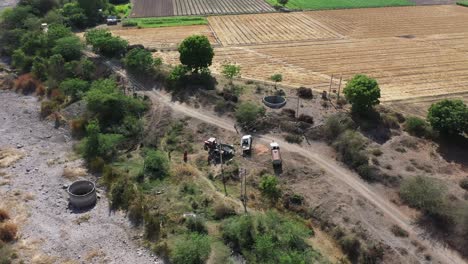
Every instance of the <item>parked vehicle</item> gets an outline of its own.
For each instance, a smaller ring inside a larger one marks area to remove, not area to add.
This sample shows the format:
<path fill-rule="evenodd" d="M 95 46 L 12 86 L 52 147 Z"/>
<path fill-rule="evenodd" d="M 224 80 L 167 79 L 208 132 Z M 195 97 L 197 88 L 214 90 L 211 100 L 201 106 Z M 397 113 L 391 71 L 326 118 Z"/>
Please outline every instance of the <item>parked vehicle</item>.
<path fill-rule="evenodd" d="M 241 146 L 243 155 L 250 154 L 252 149 L 252 136 L 250 135 L 244 135 L 241 139 Z"/>
<path fill-rule="evenodd" d="M 118 21 L 117 17 L 115 16 L 108 16 L 106 20 L 106 24 L 109 25 L 117 25 Z"/>
<path fill-rule="evenodd" d="M 281 157 L 279 144 L 275 142 L 271 142 L 273 143 L 270 143 L 271 152 L 272 156 L 272 160 L 273 166 L 278 167 L 279 167 L 282 165 L 282 161 Z"/>

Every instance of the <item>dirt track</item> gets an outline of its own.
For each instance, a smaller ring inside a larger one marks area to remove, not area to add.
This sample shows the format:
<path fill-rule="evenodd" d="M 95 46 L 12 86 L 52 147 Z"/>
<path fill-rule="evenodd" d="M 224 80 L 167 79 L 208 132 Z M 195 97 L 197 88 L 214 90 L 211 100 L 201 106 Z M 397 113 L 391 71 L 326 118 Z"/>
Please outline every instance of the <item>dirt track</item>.
<path fill-rule="evenodd" d="M 82 263 L 158 263 L 159 260 L 148 251 L 138 246 L 139 234 L 132 229 L 124 213 L 111 211 L 104 191 L 98 188 L 101 197 L 96 206 L 89 211 L 79 212 L 68 207 L 67 196 L 64 186 L 72 182 L 71 178 L 62 176 L 65 167 L 76 169 L 82 167 L 82 160 L 72 154 L 72 143 L 68 131 L 53 128 L 53 122 L 39 120 L 40 105 L 36 97 L 19 95 L 11 92 L 0 91 L 0 150 L 7 148 L 19 151 L 24 154 L 23 158 L 10 166 L 0 170 L 7 175 L 0 174 L 0 206 L 8 209 L 19 227 L 18 252 L 21 259 L 28 263 Z M 74 177 L 96 180 L 93 176 L 85 175 Z"/>
<path fill-rule="evenodd" d="M 372 203 L 394 222 L 409 231 L 410 235 L 413 239 L 417 239 L 430 250 L 434 257 L 444 263 L 465 263 L 458 253 L 452 250 L 446 248 L 436 242 L 428 240 L 422 237 L 424 232 L 412 224 L 413 220 L 400 211 L 399 209 L 373 190 L 371 186 L 365 183 L 354 173 L 346 169 L 339 163 L 314 150 L 314 148 L 290 144 L 281 139 L 268 135 L 264 136 L 256 136 L 256 140 L 261 141 L 266 144 L 276 140 L 283 148 L 289 152 L 296 153 L 314 162 L 330 175 L 332 175 L 335 179 L 344 183 Z M 226 130 L 235 132 L 234 121 L 224 117 L 220 118 L 208 112 L 192 108 L 182 104 L 172 102 L 166 94 L 156 91 L 144 93 L 156 102 L 163 102 L 175 111 L 202 121 L 222 128 Z M 391 245 L 391 241 L 386 241 Z M 380 237 L 385 240 L 385 237 Z"/>

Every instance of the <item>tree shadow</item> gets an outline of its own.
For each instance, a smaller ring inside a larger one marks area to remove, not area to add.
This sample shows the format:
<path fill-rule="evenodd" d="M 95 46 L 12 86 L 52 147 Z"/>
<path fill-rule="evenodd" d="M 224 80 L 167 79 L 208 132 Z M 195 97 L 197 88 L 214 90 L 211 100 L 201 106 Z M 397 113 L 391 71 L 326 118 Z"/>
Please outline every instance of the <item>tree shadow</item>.
<path fill-rule="evenodd" d="M 451 137 L 443 136 L 439 137 L 436 141 L 438 144 L 437 152 L 448 162 L 453 162 L 461 165 L 464 169 L 468 168 L 468 138 L 460 135 L 455 136 L 449 136 Z"/>
<path fill-rule="evenodd" d="M 380 144 L 384 144 L 386 142 L 391 139 L 392 134 L 391 132 L 391 128 L 399 128 L 399 126 L 392 126 L 385 122 L 382 116 L 383 115 L 374 109 L 367 112 L 359 114 L 353 113 L 352 116 L 353 121 L 354 121 L 363 135 L 368 138 Z"/>

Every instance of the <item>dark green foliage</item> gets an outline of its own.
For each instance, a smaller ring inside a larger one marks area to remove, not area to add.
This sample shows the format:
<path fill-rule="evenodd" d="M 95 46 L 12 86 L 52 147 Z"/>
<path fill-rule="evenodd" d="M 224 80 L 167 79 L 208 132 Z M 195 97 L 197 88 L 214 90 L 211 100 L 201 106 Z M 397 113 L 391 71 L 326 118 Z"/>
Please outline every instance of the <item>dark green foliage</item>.
<path fill-rule="evenodd" d="M 274 212 L 270 211 L 265 214 L 253 215 L 245 215 L 230 218 L 224 221 L 221 227 L 223 237 L 227 244 L 236 252 L 242 253 L 248 263 L 315 263 L 321 260 L 320 255 L 315 252 L 309 247 L 305 241 L 306 238 L 314 234 L 301 223 L 290 220 Z"/>
<path fill-rule="evenodd" d="M 157 213 L 150 212 L 145 214 L 144 219 L 145 223 L 144 228 L 144 237 L 149 240 L 154 241 L 155 241 L 160 237 L 161 233 L 161 216 Z"/>
<path fill-rule="evenodd" d="M 244 102 L 239 105 L 236 110 L 235 115 L 237 122 L 238 122 L 242 125 L 247 126 L 251 126 L 258 122 L 258 119 L 264 116 L 266 111 L 264 107 L 260 105 L 250 102 Z"/>
<path fill-rule="evenodd" d="M 355 169 L 359 167 L 364 165 L 368 165 L 368 158 L 364 151 L 365 147 L 367 143 L 364 137 L 357 132 L 350 130 L 346 130 L 344 133 L 340 134 L 333 144 L 333 146 L 339 154 L 342 161 L 349 166 Z"/>
<path fill-rule="evenodd" d="M 72 79 L 67 79 L 63 81 L 60 85 L 60 90 L 66 95 L 70 96 L 72 101 L 74 101 L 78 100 L 83 97 L 85 93 L 89 90 L 90 85 L 87 81 L 75 78 L 70 78 Z"/>
<path fill-rule="evenodd" d="M 347 84 L 343 91 L 348 102 L 352 104 L 353 111 L 359 113 L 363 113 L 367 111 L 375 105 L 379 104 L 380 93 L 380 89 L 378 84 L 376 80 L 368 77 L 365 75 L 355 75 Z"/>
<path fill-rule="evenodd" d="M 313 93 L 311 88 L 301 87 L 297 89 L 297 96 L 303 99 L 313 99 Z"/>
<path fill-rule="evenodd" d="M 75 36 L 69 36 L 71 37 L 66 37 L 56 40 L 56 43 L 52 51 L 55 54 L 60 54 L 65 60 L 66 61 L 76 60 L 80 59 L 83 46 L 79 38 Z"/>
<path fill-rule="evenodd" d="M 468 179 L 464 179 L 462 180 L 461 180 L 459 184 L 461 188 L 462 188 L 468 191 Z"/>
<path fill-rule="evenodd" d="M 20 2 L 19 0 L 19 5 L 28 6 L 30 6 L 35 14 L 42 16 L 46 14 L 46 13 L 54 8 L 57 8 L 59 5 L 57 0 L 21 0 Z"/>
<path fill-rule="evenodd" d="M 261 180 L 260 183 L 259 187 L 263 195 L 269 199 L 273 202 L 275 202 L 280 198 L 281 194 L 281 190 L 279 186 L 279 182 L 276 176 L 272 175 L 264 175 Z"/>
<path fill-rule="evenodd" d="M 21 49 L 18 49 L 13 52 L 12 57 L 12 65 L 21 72 L 25 73 L 30 71 L 33 63 L 33 58 L 31 57 L 26 55 Z"/>
<path fill-rule="evenodd" d="M 85 13 L 85 10 L 78 5 L 78 3 L 71 2 L 73 3 L 68 3 L 64 5 L 62 13 L 65 18 L 65 23 L 72 28 L 81 29 L 85 28 L 88 19 Z"/>
<path fill-rule="evenodd" d="M 102 16 L 99 12 L 99 9 L 104 10 L 106 6 L 106 1 L 104 0 L 77 0 L 79 7 L 83 9 L 85 14 L 87 18 L 87 25 L 89 26 L 93 26 L 104 18 Z"/>
<path fill-rule="evenodd" d="M 178 50 L 180 54 L 180 62 L 192 71 L 198 72 L 204 68 L 208 68 L 212 64 L 212 60 L 214 55 L 213 49 L 207 37 L 202 35 L 194 35 L 185 39 L 179 46 Z"/>
<path fill-rule="evenodd" d="M 156 150 L 151 150 L 147 151 L 144 163 L 144 172 L 152 179 L 161 179 L 166 177 L 169 176 L 170 172 L 170 164 L 166 153 Z"/>
<path fill-rule="evenodd" d="M 434 129 L 445 135 L 455 135 L 464 133 L 468 133 L 468 109 L 466 105 L 463 101 L 459 100 L 450 100 L 446 99 L 432 105 L 429 109 L 428 116 L 428 120 Z"/>
<path fill-rule="evenodd" d="M 93 45 L 93 50 L 107 57 L 120 57 L 124 55 L 126 51 L 128 46 L 128 41 L 124 40 L 119 37 L 114 37 L 109 30 L 105 29 L 91 29 L 86 32 L 85 36 L 87 44 Z"/>
<path fill-rule="evenodd" d="M 356 126 L 354 122 L 348 115 L 344 114 L 337 114 L 329 117 L 326 121 L 323 130 L 325 136 L 329 141 L 333 141 L 334 140 L 345 131 L 349 129 L 353 129 Z"/>
<path fill-rule="evenodd" d="M 35 57 L 33 60 L 31 71 L 35 78 L 39 80 L 44 81 L 47 79 L 47 64 L 46 60 L 40 57 Z"/>
<path fill-rule="evenodd" d="M 12 9 L 8 9 L 4 11 L 1 15 L 2 15 L 2 25 L 3 29 L 9 30 L 10 29 L 15 29 L 23 28 L 24 26 L 24 21 L 28 19 L 28 18 L 35 17 L 35 16 L 32 12 L 32 7 L 30 6 L 19 6 L 17 7 Z"/>
<path fill-rule="evenodd" d="M 404 126 L 405 131 L 414 136 L 421 137 L 427 137 L 431 135 L 431 128 L 429 124 L 424 120 L 420 118 L 411 116 L 406 119 Z"/>
<path fill-rule="evenodd" d="M 285 136 L 285 140 L 289 143 L 291 143 L 300 144 L 302 141 L 302 136 L 293 134 L 288 134 Z"/>
<path fill-rule="evenodd" d="M 135 139 L 139 138 L 143 131 L 144 127 L 143 121 L 133 116 L 129 115 L 128 115 L 123 118 L 123 119 L 120 125 L 113 128 L 112 130 L 117 133 L 120 134 L 124 135 L 125 137 Z"/>
<path fill-rule="evenodd" d="M 28 32 L 22 36 L 21 41 L 21 48 L 25 53 L 26 55 L 31 56 L 39 56 L 44 57 L 48 56 L 49 52 L 48 46 L 47 39 L 46 35 L 39 31 L 30 31 Z"/>
<path fill-rule="evenodd" d="M 171 255 L 171 259 L 174 264 L 203 264 L 207 260 L 209 256 L 211 251 L 210 240 L 208 236 L 195 233 L 192 233 L 176 241 L 174 249 Z"/>
<path fill-rule="evenodd" d="M 71 29 L 62 24 L 52 24 L 48 26 L 48 30 L 46 35 L 49 48 L 53 48 L 56 44 L 57 40 L 67 37 L 73 36 L 72 35 Z"/>
<path fill-rule="evenodd" d="M 338 242 L 340 246 L 343 250 L 349 257 L 352 261 L 356 261 L 359 257 L 361 249 L 361 244 L 359 240 L 353 235 L 347 235 L 341 238 L 340 238 Z"/>
<path fill-rule="evenodd" d="M 402 182 L 400 189 L 400 195 L 403 200 L 411 206 L 422 210 L 427 213 L 432 214 L 438 214 L 443 209 L 444 201 L 444 197 L 446 190 L 446 188 L 432 179 L 427 177 L 418 176 L 416 177 L 410 178 Z"/>
<path fill-rule="evenodd" d="M 99 123 L 95 120 L 91 120 L 88 124 L 86 128 L 87 136 L 84 140 L 84 150 L 83 154 L 85 159 L 90 160 L 96 157 L 100 157 L 110 159 L 115 155 L 117 150 L 117 146 L 123 139 L 122 135 L 116 134 L 101 134 L 100 132 Z"/>
<path fill-rule="evenodd" d="M 392 232 L 395 236 L 400 237 L 408 237 L 409 235 L 409 233 L 405 230 L 399 226 L 397 225 L 393 225 L 391 229 Z"/>
<path fill-rule="evenodd" d="M 95 74 L 96 67 L 93 62 L 88 59 L 84 57 L 82 59 L 78 61 L 74 61 L 66 62 L 64 66 L 65 70 L 65 73 L 67 77 L 75 78 L 79 78 L 84 80 L 88 80 L 88 81 L 92 80 Z"/>
<path fill-rule="evenodd" d="M 55 54 L 50 57 L 48 61 L 48 77 L 57 81 L 58 82 L 63 81 L 61 80 L 65 79 L 66 75 L 64 67 L 65 61 L 63 57 L 59 54 Z"/>
<path fill-rule="evenodd" d="M 207 228 L 205 222 L 205 221 L 202 217 L 198 216 L 196 217 L 188 217 L 186 220 L 185 219 L 187 228 L 192 232 L 194 232 L 202 234 L 206 234 L 207 232 Z"/>
<path fill-rule="evenodd" d="M 132 72 L 137 73 L 149 73 L 153 70 L 155 65 L 155 61 L 152 56 L 151 52 L 148 51 L 144 49 L 139 48 L 135 48 L 135 49 L 130 50 L 126 55 L 123 61 L 127 69 Z"/>
<path fill-rule="evenodd" d="M 108 79 L 103 79 L 93 82 L 90 89 L 86 94 L 85 98 L 87 102 L 87 109 L 99 119 L 101 125 L 108 126 L 112 124 L 120 124 L 126 115 L 139 116 L 148 108 L 143 102 L 136 98 L 126 96 L 120 91 L 118 89 L 114 80 Z"/>
<path fill-rule="evenodd" d="M 134 185 L 125 177 L 123 177 L 119 179 L 112 185 L 111 193 L 110 191 L 111 197 L 111 203 L 113 208 L 116 209 L 128 209 L 130 205 L 131 202 L 136 194 L 136 191 Z"/>

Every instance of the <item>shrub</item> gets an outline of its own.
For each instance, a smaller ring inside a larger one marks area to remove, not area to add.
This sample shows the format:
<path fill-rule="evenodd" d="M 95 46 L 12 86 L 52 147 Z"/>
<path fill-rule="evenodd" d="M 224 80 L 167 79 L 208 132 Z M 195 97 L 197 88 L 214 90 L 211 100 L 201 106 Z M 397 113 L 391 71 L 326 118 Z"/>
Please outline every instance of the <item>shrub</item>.
<path fill-rule="evenodd" d="M 340 238 L 338 242 L 340 246 L 343 250 L 349 257 L 352 260 L 357 260 L 359 257 L 361 249 L 361 244 L 359 240 L 353 235 L 347 235 L 341 238 Z"/>
<path fill-rule="evenodd" d="M 198 216 L 196 217 L 188 217 L 186 220 L 186 225 L 188 229 L 192 232 L 200 233 L 201 234 L 206 234 L 207 232 L 207 228 L 204 219 Z"/>
<path fill-rule="evenodd" d="M 264 175 L 261 180 L 260 183 L 259 187 L 261 191 L 262 194 L 273 202 L 276 202 L 281 195 L 281 191 L 277 177 L 272 175 Z"/>
<path fill-rule="evenodd" d="M 259 118 L 264 116 L 266 111 L 264 107 L 250 102 L 244 102 L 239 105 L 237 109 L 236 108 L 235 116 L 237 120 L 241 125 L 250 126 L 254 125 L 258 120 Z"/>
<path fill-rule="evenodd" d="M 408 237 L 409 235 L 409 233 L 405 230 L 404 229 L 397 225 L 393 225 L 391 228 L 391 232 L 396 236 L 399 237 Z"/>
<path fill-rule="evenodd" d="M 80 138 L 84 137 L 86 133 L 86 128 L 87 120 L 86 120 L 82 118 L 78 118 L 70 121 L 70 125 L 72 137 L 80 139 L 78 138 Z"/>
<path fill-rule="evenodd" d="M 81 99 L 84 95 L 89 89 L 91 85 L 86 81 L 76 78 L 70 78 L 72 79 L 67 79 L 63 81 L 60 85 L 60 90 L 66 95 L 70 96 L 73 102 Z"/>
<path fill-rule="evenodd" d="M 297 89 L 297 96 L 304 99 L 313 99 L 313 93 L 311 88 L 301 87 Z"/>
<path fill-rule="evenodd" d="M 468 191 L 468 179 L 464 179 L 462 180 L 461 180 L 459 184 L 461 188 L 462 188 Z"/>
<path fill-rule="evenodd" d="M 144 170 L 145 174 L 149 175 L 151 179 L 160 179 L 164 178 L 169 175 L 170 171 L 170 164 L 166 154 L 158 150 L 151 150 L 147 151 L 146 156 L 144 162 Z"/>
<path fill-rule="evenodd" d="M 59 106 L 57 102 L 55 101 L 44 101 L 42 102 L 41 103 L 41 108 L 40 113 L 41 117 L 45 118 L 46 117 L 59 110 Z"/>
<path fill-rule="evenodd" d="M 105 162 L 103 158 L 99 157 L 95 157 L 95 158 L 90 159 L 88 163 L 88 167 L 90 171 L 96 173 L 100 173 L 102 172 L 105 165 Z"/>
<path fill-rule="evenodd" d="M 143 199 L 141 198 L 135 198 L 130 204 L 128 210 L 128 215 L 131 222 L 135 225 L 139 225 L 143 222 L 144 214 L 144 210 Z"/>
<path fill-rule="evenodd" d="M 151 52 L 141 48 L 134 48 L 128 52 L 123 60 L 124 64 L 128 70 L 133 72 L 140 73 L 150 73 L 153 69 L 155 65 L 155 61 L 152 56 Z"/>
<path fill-rule="evenodd" d="M 14 90 L 23 94 L 26 95 L 34 93 L 36 90 L 40 90 L 42 85 L 41 83 L 30 74 L 23 74 L 16 79 L 14 83 Z"/>
<path fill-rule="evenodd" d="M 351 129 L 355 127 L 355 123 L 354 122 L 348 115 L 344 114 L 337 114 L 331 116 L 326 119 L 323 129 L 326 138 L 331 141 L 335 140 L 337 137 L 345 131 L 349 129 Z"/>
<path fill-rule="evenodd" d="M 1 223 L 9 219 L 10 219 L 10 217 L 8 213 L 5 209 L 1 209 L 0 207 L 0 223 Z"/>
<path fill-rule="evenodd" d="M 283 76 L 280 74 L 275 74 L 271 76 L 270 79 L 271 80 L 275 82 L 275 90 L 277 86 L 277 83 L 282 81 L 283 80 Z"/>
<path fill-rule="evenodd" d="M 53 49 L 52 50 L 53 54 L 59 54 L 67 61 L 77 60 L 80 59 L 83 46 L 79 38 L 75 36 L 70 36 L 62 38 L 61 38 L 57 40 L 55 45 Z"/>
<path fill-rule="evenodd" d="M 2 241 L 6 243 L 10 242 L 16 239 L 16 236 L 18 229 L 16 224 L 9 222 L 5 222 L 7 223 L 0 224 L 0 241 Z"/>
<path fill-rule="evenodd" d="M 352 108 L 354 112 L 363 113 L 367 111 L 375 105 L 379 104 L 380 93 L 380 89 L 378 84 L 376 80 L 368 77 L 364 75 L 356 75 L 349 81 L 343 91 L 348 102 L 352 103 Z"/>
<path fill-rule="evenodd" d="M 302 141 L 302 136 L 293 134 L 288 134 L 285 136 L 285 140 L 289 143 L 291 143 L 300 144 Z"/>
<path fill-rule="evenodd" d="M 305 114 L 301 114 L 300 116 L 299 114 L 298 120 L 309 124 L 314 124 L 314 120 L 313 117 Z"/>
<path fill-rule="evenodd" d="M 368 159 L 369 159 L 364 151 L 365 146 L 367 143 L 364 137 L 357 132 L 351 130 L 347 130 L 338 137 L 333 144 L 333 146 L 339 154 L 342 161 L 346 164 L 352 168 L 356 169 L 361 166 L 368 165 Z"/>
<path fill-rule="evenodd" d="M 123 177 L 119 179 L 112 185 L 112 188 L 110 192 L 111 196 L 111 200 L 112 208 L 117 209 L 128 209 L 136 194 L 136 191 L 134 185 L 125 177 Z"/>
<path fill-rule="evenodd" d="M 211 251 L 210 240 L 208 236 L 194 233 L 191 234 L 177 240 L 173 251 L 171 255 L 171 259 L 174 264 L 185 264 L 189 263 L 194 264 L 203 264 L 207 260 L 209 256 Z"/>
<path fill-rule="evenodd" d="M 241 69 L 240 66 L 232 64 L 224 64 L 223 67 L 222 73 L 226 78 L 230 80 L 231 84 L 232 83 L 232 79 L 235 78 L 240 77 L 240 73 Z"/>
<path fill-rule="evenodd" d="M 432 214 L 439 214 L 443 208 L 444 204 L 445 187 L 438 183 L 434 180 L 427 177 L 418 176 L 416 177 L 409 178 L 403 181 L 400 187 L 400 195 L 403 201 L 407 203 L 411 206 L 422 210 L 427 213 Z"/>
<path fill-rule="evenodd" d="M 98 52 L 107 57 L 120 57 L 125 54 L 128 46 L 128 41 L 124 40 L 119 37 L 114 37 L 108 30 L 104 29 L 94 29 L 88 30 L 85 34 L 86 42 L 92 45 L 94 51 Z"/>
<path fill-rule="evenodd" d="M 405 131 L 414 136 L 421 137 L 425 137 L 430 135 L 430 127 L 428 123 L 424 120 L 420 118 L 416 117 L 408 117 L 405 122 L 404 127 Z"/>
<path fill-rule="evenodd" d="M 137 21 L 129 20 L 125 20 L 122 22 L 122 26 L 125 27 L 134 27 L 138 26 L 138 22 Z"/>
<path fill-rule="evenodd" d="M 443 134 L 450 135 L 455 135 L 464 133 L 468 133 L 468 108 L 464 102 L 460 100 L 450 100 L 446 99 L 432 105 L 429 109 L 428 116 L 428 120 L 433 128 Z"/>
<path fill-rule="evenodd" d="M 203 69 L 208 67 L 212 64 L 212 60 L 214 55 L 213 49 L 207 37 L 202 35 L 195 35 L 188 37 L 181 42 L 178 48 L 180 55 L 180 62 L 192 71 L 198 72 Z"/>
<path fill-rule="evenodd" d="M 149 213 L 145 214 L 144 219 L 145 226 L 144 227 L 144 237 L 149 240 L 154 241 L 155 241 L 160 237 L 161 233 L 161 221 L 160 217 L 158 213 L 150 212 L 152 213 Z"/>

